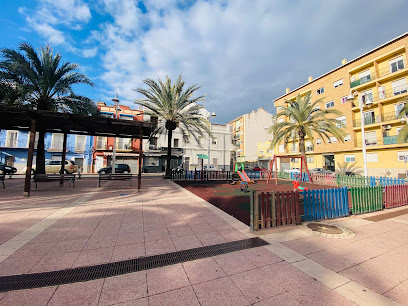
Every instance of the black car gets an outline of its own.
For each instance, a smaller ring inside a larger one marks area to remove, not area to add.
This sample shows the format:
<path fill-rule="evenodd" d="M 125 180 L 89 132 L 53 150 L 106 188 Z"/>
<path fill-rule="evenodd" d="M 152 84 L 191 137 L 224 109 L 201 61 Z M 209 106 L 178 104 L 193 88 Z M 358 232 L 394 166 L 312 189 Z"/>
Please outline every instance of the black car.
<path fill-rule="evenodd" d="M 0 163 L 0 173 L 6 174 L 7 175 L 11 175 L 17 172 L 17 168 L 10 166 L 3 164 L 5 163 Z"/>
<path fill-rule="evenodd" d="M 115 167 L 115 173 L 130 173 L 131 171 L 129 165 L 125 164 L 116 164 Z M 106 168 L 102 168 L 97 172 L 101 174 L 112 173 L 112 167 L 104 167 Z"/>

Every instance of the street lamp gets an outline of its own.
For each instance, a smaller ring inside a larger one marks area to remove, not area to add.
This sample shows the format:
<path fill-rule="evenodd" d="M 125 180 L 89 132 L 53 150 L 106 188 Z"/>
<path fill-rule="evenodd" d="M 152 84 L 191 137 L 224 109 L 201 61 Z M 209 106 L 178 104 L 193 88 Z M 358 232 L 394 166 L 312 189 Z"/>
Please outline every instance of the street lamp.
<path fill-rule="evenodd" d="M 363 113 L 363 107 L 364 107 L 362 99 L 359 99 L 359 104 L 361 121 L 362 141 L 363 164 L 364 174 L 365 178 L 366 177 L 368 176 L 367 167 L 367 154 L 366 150 L 365 133 Z M 356 98 L 360 95 L 357 91 L 353 91 L 347 98 L 348 102 L 353 102 L 355 98 Z"/>
<path fill-rule="evenodd" d="M 113 151 L 112 156 L 112 172 L 114 175 L 115 171 L 116 155 L 116 137 L 114 137 Z M 118 95 L 116 92 L 116 96 L 112 100 L 115 105 L 115 119 L 118 119 L 118 110 L 119 102 Z"/>
<path fill-rule="evenodd" d="M 206 170 L 210 170 L 210 147 L 211 141 L 211 137 L 209 134 L 208 150 L 208 160 L 207 167 L 208 169 Z M 212 112 L 208 114 L 208 118 L 210 127 L 210 133 L 211 131 L 211 117 L 216 117 L 216 115 L 213 109 Z"/>

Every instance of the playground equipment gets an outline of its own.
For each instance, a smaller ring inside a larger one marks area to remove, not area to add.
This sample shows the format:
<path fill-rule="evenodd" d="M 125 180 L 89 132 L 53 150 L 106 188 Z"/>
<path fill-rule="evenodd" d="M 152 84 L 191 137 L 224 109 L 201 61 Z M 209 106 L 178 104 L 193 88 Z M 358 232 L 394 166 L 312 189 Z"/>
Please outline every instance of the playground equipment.
<path fill-rule="evenodd" d="M 241 182 L 252 183 L 256 183 L 256 181 L 250 179 L 244 170 L 244 163 L 242 162 L 235 162 L 234 167 L 234 174 L 237 173 Z M 233 181 L 232 184 L 235 184 L 236 180 L 235 181 L 233 177 Z M 233 176 L 234 178 L 234 175 Z"/>
<path fill-rule="evenodd" d="M 280 158 L 288 158 L 288 156 L 280 156 L 274 155 L 272 159 L 269 163 L 269 170 L 268 174 L 267 183 L 274 178 L 275 178 L 275 183 L 277 184 L 278 177 L 277 176 L 277 159 Z M 313 181 L 308 169 L 306 160 L 304 156 L 290 156 L 290 158 L 299 159 L 301 159 L 300 175 L 299 180 L 302 180 L 303 176 L 303 167 L 304 167 L 309 178 L 309 182 L 313 183 Z"/>
<path fill-rule="evenodd" d="M 308 189 L 309 188 L 302 187 L 298 184 L 300 184 L 299 181 L 294 181 L 291 183 L 295 186 L 293 186 L 294 190 L 303 191 L 307 191 Z"/>
<path fill-rule="evenodd" d="M 240 188 L 241 192 L 248 192 L 248 183 L 243 181 L 243 182 L 240 183 Z"/>

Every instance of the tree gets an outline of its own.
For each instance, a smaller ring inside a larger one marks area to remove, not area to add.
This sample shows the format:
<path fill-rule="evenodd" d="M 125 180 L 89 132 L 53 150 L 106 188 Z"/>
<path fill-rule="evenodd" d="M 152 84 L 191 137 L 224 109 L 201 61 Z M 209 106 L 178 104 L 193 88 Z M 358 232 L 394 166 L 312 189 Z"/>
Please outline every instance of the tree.
<path fill-rule="evenodd" d="M 397 141 L 399 142 L 397 143 L 403 143 L 408 141 L 408 125 L 406 124 L 399 132 Z M 404 120 L 404 118 L 408 117 L 408 106 L 407 99 L 405 99 L 400 101 L 401 103 L 405 103 L 403 107 L 399 112 L 398 117 Z"/>
<path fill-rule="evenodd" d="M 38 54 L 31 45 L 27 43 L 20 43 L 18 50 L 10 49 L 6 48 L 1 50 L 2 57 L 5 59 L 0 62 L 0 94 L 1 104 L 5 105 L 21 107 L 37 110 L 45 110 L 59 112 L 66 112 L 86 115 L 99 113 L 96 106 L 91 100 L 83 96 L 78 95 L 74 93 L 72 86 L 76 84 L 85 84 L 93 86 L 93 84 L 84 74 L 77 72 L 78 65 L 68 62 L 62 63 L 60 53 L 55 54 L 49 45 L 42 47 Z M 38 129 L 39 134 L 37 150 L 36 169 L 38 173 L 45 173 L 45 157 L 44 142 L 45 130 Z"/>
<path fill-rule="evenodd" d="M 157 118 L 157 123 L 152 132 L 151 137 L 160 134 L 167 133 L 168 146 L 167 147 L 167 160 L 165 178 L 170 178 L 171 174 L 170 163 L 171 159 L 172 137 L 173 131 L 178 127 L 183 137 L 184 141 L 188 142 L 191 134 L 197 142 L 199 136 L 204 136 L 203 131 L 211 135 L 208 120 L 204 119 L 202 113 L 203 106 L 197 103 L 204 100 L 204 96 L 193 98 L 193 95 L 200 87 L 196 85 L 191 86 L 183 90 L 185 84 L 180 74 L 177 80 L 173 85 L 170 78 L 167 75 L 165 83 L 160 80 L 157 82 L 148 78 L 144 79 L 143 83 L 147 85 L 148 89 L 138 88 L 135 90 L 146 98 L 136 100 L 136 103 L 148 109 L 145 113 Z"/>
<path fill-rule="evenodd" d="M 329 115 L 341 116 L 343 114 L 339 111 L 334 109 L 327 109 L 321 110 L 319 105 L 322 103 L 322 98 L 312 102 L 310 93 L 303 97 L 299 94 L 295 101 L 287 100 L 281 111 L 274 116 L 274 123 L 269 129 L 269 133 L 272 133 L 273 137 L 271 149 L 283 141 L 285 148 L 291 139 L 294 143 L 299 140 L 299 147 L 301 155 L 305 157 L 305 140 L 306 136 L 312 143 L 315 135 L 319 136 L 325 143 L 332 136 L 344 143 L 345 132 L 343 131 L 344 124 L 334 118 L 331 118 Z M 279 118 L 288 119 L 287 121 L 279 122 Z"/>

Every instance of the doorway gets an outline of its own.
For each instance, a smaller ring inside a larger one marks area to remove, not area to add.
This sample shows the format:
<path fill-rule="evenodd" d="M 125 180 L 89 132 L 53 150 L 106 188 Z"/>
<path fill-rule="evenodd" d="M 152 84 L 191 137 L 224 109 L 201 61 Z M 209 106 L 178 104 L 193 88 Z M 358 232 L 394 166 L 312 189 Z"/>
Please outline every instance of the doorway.
<path fill-rule="evenodd" d="M 326 169 L 329 170 L 333 171 L 334 173 L 335 169 L 335 160 L 334 155 L 324 155 L 325 162 L 324 164 Z"/>

